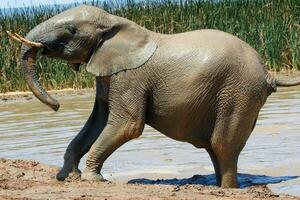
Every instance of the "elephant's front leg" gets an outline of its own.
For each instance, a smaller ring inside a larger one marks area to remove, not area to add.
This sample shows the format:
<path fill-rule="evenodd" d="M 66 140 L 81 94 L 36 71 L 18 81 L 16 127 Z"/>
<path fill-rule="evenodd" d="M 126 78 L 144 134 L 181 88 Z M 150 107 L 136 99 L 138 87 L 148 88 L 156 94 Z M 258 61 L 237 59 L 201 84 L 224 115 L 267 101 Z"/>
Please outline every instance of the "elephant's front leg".
<path fill-rule="evenodd" d="M 80 160 L 89 150 L 92 145 L 98 137 L 101 132 L 105 126 L 107 121 L 108 111 L 107 104 L 100 99 L 96 97 L 96 98 L 93 110 L 89 118 L 86 123 L 82 129 L 77 135 L 70 143 L 68 146 L 64 156 L 64 164 L 62 168 L 56 176 L 57 180 L 63 180 L 68 177 L 70 172 L 80 173 L 78 167 Z"/>
<path fill-rule="evenodd" d="M 126 142 L 132 139 L 139 137 L 142 133 L 144 126 L 144 118 L 143 111 L 140 113 L 130 111 L 126 109 L 118 108 L 120 109 L 114 109 L 110 111 L 109 118 L 106 126 L 101 134 L 92 146 L 88 153 L 86 164 L 86 168 L 82 174 L 81 177 L 82 180 L 86 180 L 99 181 L 104 180 L 100 172 L 103 164 L 106 159 L 118 148 Z M 132 108 L 132 104 L 127 106 Z"/>

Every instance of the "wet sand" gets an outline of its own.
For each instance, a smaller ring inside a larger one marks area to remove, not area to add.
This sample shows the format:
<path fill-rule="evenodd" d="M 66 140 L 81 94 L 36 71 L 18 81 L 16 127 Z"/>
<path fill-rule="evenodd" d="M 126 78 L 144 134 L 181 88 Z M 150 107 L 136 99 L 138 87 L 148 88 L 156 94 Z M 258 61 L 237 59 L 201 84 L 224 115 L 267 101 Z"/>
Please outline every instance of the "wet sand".
<path fill-rule="evenodd" d="M 284 195 L 278 195 L 274 194 L 265 186 L 260 186 L 250 187 L 246 189 L 223 189 L 213 186 L 207 186 L 187 184 L 182 186 L 158 184 L 130 184 L 114 182 L 86 182 L 78 180 L 77 177 L 72 177 L 64 182 L 56 181 L 54 177 L 58 169 L 35 161 L 11 160 L 2 158 L 0 161 L 0 199 L 6 200 L 19 199 L 71 199 L 78 200 L 101 199 L 188 199 L 203 199 L 207 200 L 222 199 L 226 200 L 233 199 L 244 200 L 267 199 L 280 199 L 285 200 L 300 199 L 300 198 Z"/>

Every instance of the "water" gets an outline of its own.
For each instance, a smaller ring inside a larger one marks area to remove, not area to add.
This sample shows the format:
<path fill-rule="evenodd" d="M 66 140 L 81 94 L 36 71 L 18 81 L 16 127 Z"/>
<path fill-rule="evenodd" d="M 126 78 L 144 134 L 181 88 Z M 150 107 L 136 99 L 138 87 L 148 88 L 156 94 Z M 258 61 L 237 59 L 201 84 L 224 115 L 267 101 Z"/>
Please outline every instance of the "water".
<path fill-rule="evenodd" d="M 300 171 L 300 86 L 291 88 L 280 88 L 278 92 L 269 97 L 267 102 L 261 111 L 256 127 L 241 154 L 239 162 L 239 181 L 243 187 L 260 184 L 269 184 L 274 191 L 292 194 L 300 196 Z M 30 159 L 53 165 L 61 166 L 63 162 L 63 154 L 68 144 L 83 126 L 92 109 L 94 99 L 93 94 L 73 97 L 60 97 L 61 109 L 56 114 L 37 100 L 29 101 L 11 102 L 0 105 L 0 157 L 16 159 Z M 173 184 L 198 183 L 210 185 L 215 183 L 212 164 L 207 153 L 203 150 L 196 149 L 192 145 L 167 138 L 150 127 L 146 126 L 143 135 L 139 138 L 127 143 L 116 151 L 105 163 L 102 171 L 105 178 L 115 181 L 127 181 L 144 183 Z M 83 169 L 85 159 L 83 159 L 80 168 Z M 165 178 L 154 183 L 155 178 Z M 197 174 L 204 176 L 193 176 Z"/>

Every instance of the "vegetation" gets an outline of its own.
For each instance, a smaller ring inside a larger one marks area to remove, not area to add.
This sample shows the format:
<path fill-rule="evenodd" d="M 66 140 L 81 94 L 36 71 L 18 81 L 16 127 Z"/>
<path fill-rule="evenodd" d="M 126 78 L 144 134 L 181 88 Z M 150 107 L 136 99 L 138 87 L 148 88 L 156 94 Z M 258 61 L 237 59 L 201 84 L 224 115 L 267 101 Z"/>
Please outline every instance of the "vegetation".
<path fill-rule="evenodd" d="M 300 0 L 224 0 L 222 1 L 210 0 L 155 1 L 135 3 L 133 0 L 129 0 L 125 3 L 115 1 L 107 3 L 101 3 L 94 0 L 91 4 L 99 6 L 112 13 L 132 20 L 148 29 L 158 32 L 169 34 L 207 28 L 212 29 L 219 29 L 236 35 L 251 45 L 258 51 L 265 61 L 265 65 L 270 69 L 277 70 L 285 69 L 294 70 L 300 69 Z M 60 12 L 66 8 L 55 6 L 50 8 L 40 7 L 19 9 L 18 11 L 8 15 L 0 11 L 0 92 L 3 92 L 27 89 L 22 73 L 20 71 L 19 62 L 20 44 L 14 42 L 8 39 L 5 30 L 9 30 L 24 35 L 35 26 L 41 22 Z M 67 87 L 82 88 L 94 86 L 94 78 L 83 69 L 78 73 L 73 72 L 68 66 L 66 62 L 38 57 L 37 66 L 37 70 L 40 76 L 40 80 L 46 89 L 59 89 Z"/>

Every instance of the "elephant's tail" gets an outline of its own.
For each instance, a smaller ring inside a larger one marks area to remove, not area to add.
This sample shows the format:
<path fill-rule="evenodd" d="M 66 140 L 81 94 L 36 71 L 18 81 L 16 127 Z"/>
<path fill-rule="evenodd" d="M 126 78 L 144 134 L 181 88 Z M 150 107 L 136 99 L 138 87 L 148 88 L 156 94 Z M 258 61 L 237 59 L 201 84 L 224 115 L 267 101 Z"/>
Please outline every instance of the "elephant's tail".
<path fill-rule="evenodd" d="M 291 80 L 286 80 L 278 78 L 275 78 L 276 87 L 277 86 L 284 87 L 288 87 L 300 85 L 300 77 L 296 77 L 298 78 L 289 79 Z"/>
<path fill-rule="evenodd" d="M 277 91 L 277 87 L 290 87 L 300 85 L 300 76 L 299 76 L 289 79 L 277 77 L 272 76 L 265 68 L 266 79 L 270 87 L 270 91 L 272 92 L 276 92 Z"/>

